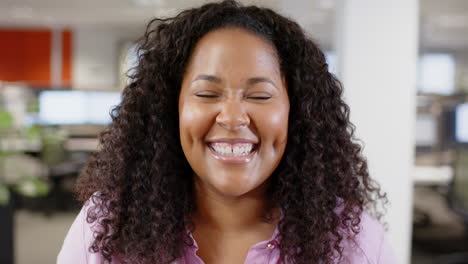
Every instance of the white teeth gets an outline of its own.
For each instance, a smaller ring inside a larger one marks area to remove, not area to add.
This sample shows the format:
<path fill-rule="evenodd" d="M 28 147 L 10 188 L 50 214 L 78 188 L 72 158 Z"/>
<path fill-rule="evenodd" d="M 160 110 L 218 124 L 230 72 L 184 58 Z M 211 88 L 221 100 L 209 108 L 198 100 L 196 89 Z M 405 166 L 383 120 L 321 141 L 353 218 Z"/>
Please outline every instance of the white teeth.
<path fill-rule="evenodd" d="M 253 148 L 253 144 L 249 143 L 238 143 L 234 144 L 224 143 L 210 143 L 211 147 L 218 153 L 222 155 L 233 156 L 244 156 L 250 154 Z"/>

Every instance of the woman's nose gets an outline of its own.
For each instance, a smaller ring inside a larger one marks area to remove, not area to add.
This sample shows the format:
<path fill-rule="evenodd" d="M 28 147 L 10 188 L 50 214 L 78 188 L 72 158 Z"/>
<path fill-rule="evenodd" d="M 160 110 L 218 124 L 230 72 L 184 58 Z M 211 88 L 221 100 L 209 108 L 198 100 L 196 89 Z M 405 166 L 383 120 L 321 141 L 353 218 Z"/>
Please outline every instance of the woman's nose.
<path fill-rule="evenodd" d="M 232 130 L 234 131 L 247 126 L 250 124 L 250 119 L 245 108 L 241 102 L 236 101 L 232 100 L 233 101 L 229 101 L 223 102 L 222 108 L 220 112 L 216 118 L 216 123 L 222 127 L 228 130 Z"/>

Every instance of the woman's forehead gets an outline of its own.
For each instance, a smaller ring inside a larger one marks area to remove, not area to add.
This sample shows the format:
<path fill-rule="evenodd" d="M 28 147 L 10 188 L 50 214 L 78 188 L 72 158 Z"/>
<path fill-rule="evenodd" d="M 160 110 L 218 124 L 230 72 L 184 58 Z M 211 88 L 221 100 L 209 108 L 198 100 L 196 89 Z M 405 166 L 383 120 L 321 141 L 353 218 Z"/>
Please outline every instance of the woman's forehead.
<path fill-rule="evenodd" d="M 213 74 L 220 71 L 225 72 L 239 72 L 262 74 L 273 74 L 280 75 L 280 67 L 278 57 L 275 48 L 268 42 L 262 38 L 244 29 L 238 28 L 224 28 L 209 32 L 198 41 L 189 60 L 188 71 L 208 71 Z"/>

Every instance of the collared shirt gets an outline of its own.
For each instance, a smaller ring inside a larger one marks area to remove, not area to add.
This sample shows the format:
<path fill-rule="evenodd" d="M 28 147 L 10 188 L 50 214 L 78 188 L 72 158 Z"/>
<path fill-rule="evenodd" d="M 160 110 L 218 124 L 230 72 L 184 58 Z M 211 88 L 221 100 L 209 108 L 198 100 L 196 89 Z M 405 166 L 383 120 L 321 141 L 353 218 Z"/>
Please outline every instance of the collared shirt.
<path fill-rule="evenodd" d="M 343 240 L 343 260 L 339 263 L 360 264 L 393 264 L 398 263 L 387 240 L 385 232 L 381 224 L 366 212 L 363 212 L 360 225 L 362 230 L 356 237 L 357 246 L 353 243 Z M 104 258 L 98 253 L 91 253 L 88 249 L 91 245 L 93 241 L 93 226 L 86 221 L 86 214 L 91 202 L 87 202 L 83 207 L 73 223 L 64 241 L 57 259 L 57 264 L 99 264 L 104 263 Z M 244 264 L 277 264 L 281 263 L 279 246 L 280 240 L 278 229 L 276 229 L 269 240 L 262 241 L 252 246 L 249 250 Z M 182 257 L 173 262 L 173 264 L 204 264 L 203 260 L 197 256 L 198 245 L 192 235 L 188 233 L 194 244 L 185 248 L 184 253 Z M 111 264 L 120 264 L 118 257 L 114 255 Z"/>
<path fill-rule="evenodd" d="M 279 244 L 279 233 L 278 229 L 275 229 L 270 239 L 263 241 L 257 243 L 250 248 L 247 254 L 245 264 L 262 264 L 279 263 L 279 253 L 280 253 L 278 248 Z M 203 264 L 204 262 L 198 257 L 197 252 L 199 248 L 197 243 L 190 232 L 187 231 L 191 240 L 192 238 L 193 245 L 185 248 L 183 258 L 177 260 L 172 264 Z"/>

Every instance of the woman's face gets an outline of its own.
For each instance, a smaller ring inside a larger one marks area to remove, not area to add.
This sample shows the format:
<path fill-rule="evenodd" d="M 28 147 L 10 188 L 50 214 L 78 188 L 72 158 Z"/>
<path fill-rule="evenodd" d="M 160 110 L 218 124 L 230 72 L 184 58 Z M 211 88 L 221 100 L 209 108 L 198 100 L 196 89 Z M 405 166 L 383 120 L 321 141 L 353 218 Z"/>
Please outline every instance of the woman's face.
<path fill-rule="evenodd" d="M 221 195 L 235 197 L 249 193 L 266 181 L 278 165 L 284 153 L 287 140 L 289 104 L 285 80 L 280 71 L 279 61 L 273 46 L 258 36 L 238 28 L 216 29 L 199 40 L 190 58 L 183 78 L 179 101 L 179 124 L 181 144 L 185 155 L 195 174 L 196 182 Z"/>

